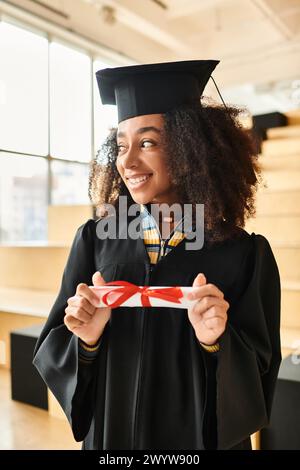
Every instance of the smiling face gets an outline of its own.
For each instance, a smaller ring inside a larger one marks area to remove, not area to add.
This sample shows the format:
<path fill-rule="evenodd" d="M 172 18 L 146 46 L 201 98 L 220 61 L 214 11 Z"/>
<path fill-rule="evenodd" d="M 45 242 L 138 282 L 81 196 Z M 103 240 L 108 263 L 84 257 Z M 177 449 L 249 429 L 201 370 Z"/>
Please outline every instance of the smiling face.
<path fill-rule="evenodd" d="M 172 185 L 167 168 L 167 156 L 162 144 L 163 122 L 163 114 L 152 114 L 150 115 L 144 115 L 125 120 L 119 123 L 117 137 L 118 155 L 116 164 L 118 171 L 129 191 L 134 201 L 139 204 L 156 203 L 166 203 L 170 205 L 175 202 L 177 202 L 175 189 Z"/>

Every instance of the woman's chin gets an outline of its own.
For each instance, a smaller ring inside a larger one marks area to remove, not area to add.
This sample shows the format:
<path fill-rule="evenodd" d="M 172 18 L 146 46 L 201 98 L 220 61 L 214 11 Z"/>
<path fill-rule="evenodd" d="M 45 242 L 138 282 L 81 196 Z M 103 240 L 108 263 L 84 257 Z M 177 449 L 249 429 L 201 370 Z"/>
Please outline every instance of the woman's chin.
<path fill-rule="evenodd" d="M 131 196 L 134 202 L 138 204 L 142 204 L 144 205 L 150 203 L 153 198 L 149 197 L 148 197 L 145 195 L 140 195 L 131 193 Z"/>
<path fill-rule="evenodd" d="M 134 202 L 138 204 L 141 204 L 145 205 L 151 202 L 150 201 L 149 199 L 137 198 L 133 198 Z"/>

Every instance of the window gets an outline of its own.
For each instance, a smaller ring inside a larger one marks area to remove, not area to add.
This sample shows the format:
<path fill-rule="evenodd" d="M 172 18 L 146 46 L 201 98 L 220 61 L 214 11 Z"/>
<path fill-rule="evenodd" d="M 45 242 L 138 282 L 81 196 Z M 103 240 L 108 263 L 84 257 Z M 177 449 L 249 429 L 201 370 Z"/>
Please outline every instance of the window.
<path fill-rule="evenodd" d="M 47 236 L 47 160 L 44 158 L 37 158 L 33 156 L 22 155 L 4 154 L 1 151 L 0 156 L 0 243 L 8 243 L 19 241 L 46 240 Z"/>
<path fill-rule="evenodd" d="M 15 26 L 8 23 L 0 22 L 0 88 L 1 92 L 0 101 L 0 148 L 25 153 L 48 155 L 48 68 L 47 62 L 48 52 L 48 44 L 46 38 Z"/>
<path fill-rule="evenodd" d="M 94 78 L 93 84 L 94 82 L 94 143 L 95 151 L 97 151 L 100 147 L 108 133 L 110 127 L 116 127 L 118 124 L 117 115 L 117 111 L 116 106 L 112 105 L 102 105 L 95 75 L 96 71 L 97 71 L 103 68 L 107 68 L 109 66 L 99 61 L 95 61 L 93 69 L 95 70 L 93 74 Z"/>
<path fill-rule="evenodd" d="M 74 205 L 79 204 L 89 204 L 88 191 L 88 167 L 79 163 L 73 163 L 58 161 L 51 161 L 52 187 L 52 204 L 70 204 Z"/>
<path fill-rule="evenodd" d="M 47 240 L 47 205 L 52 204 L 89 204 L 88 191 L 89 162 L 100 146 L 108 132 L 109 127 L 117 125 L 117 116 L 115 106 L 102 106 L 95 77 L 96 70 L 110 66 L 97 60 L 93 62 L 91 55 L 85 51 L 56 40 L 51 41 L 47 33 L 32 30 L 10 19 L 0 23 L 0 243 Z"/>
<path fill-rule="evenodd" d="M 92 119 L 91 112 L 91 60 L 87 55 L 55 42 L 50 44 L 50 153 L 53 157 L 88 162 L 91 158 L 91 123 Z"/>

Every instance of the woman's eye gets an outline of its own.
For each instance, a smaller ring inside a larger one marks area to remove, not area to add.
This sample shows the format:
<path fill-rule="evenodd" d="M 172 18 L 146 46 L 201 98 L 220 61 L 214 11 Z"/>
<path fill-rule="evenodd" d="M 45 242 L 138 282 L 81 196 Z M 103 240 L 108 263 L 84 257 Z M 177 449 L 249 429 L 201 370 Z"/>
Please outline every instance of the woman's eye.
<path fill-rule="evenodd" d="M 125 146 L 121 144 L 119 144 L 118 146 L 117 144 L 118 153 L 119 153 L 124 150 Z"/>
<path fill-rule="evenodd" d="M 154 142 L 153 142 L 149 140 L 145 140 L 141 142 L 141 146 L 145 148 L 147 148 L 151 147 L 155 145 Z M 126 149 L 126 145 L 119 143 L 121 144 L 117 144 L 117 148 L 118 154 L 124 152 Z"/>
<path fill-rule="evenodd" d="M 142 145 L 146 147 L 146 148 L 154 145 L 152 141 L 148 140 L 144 140 L 142 143 Z"/>

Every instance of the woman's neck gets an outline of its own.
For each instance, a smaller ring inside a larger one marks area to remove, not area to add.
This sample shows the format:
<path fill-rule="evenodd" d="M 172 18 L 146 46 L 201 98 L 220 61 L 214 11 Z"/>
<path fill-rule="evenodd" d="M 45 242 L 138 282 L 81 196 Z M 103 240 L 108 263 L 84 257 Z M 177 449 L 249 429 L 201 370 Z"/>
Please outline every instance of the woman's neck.
<path fill-rule="evenodd" d="M 175 212 L 170 212 L 169 208 L 170 207 L 166 205 L 166 207 L 160 208 L 160 209 L 156 214 L 155 212 L 152 214 L 155 219 L 160 231 L 161 237 L 164 239 L 168 239 L 174 228 L 182 218 L 183 215 L 181 209 L 177 214 L 175 210 Z"/>
<path fill-rule="evenodd" d="M 182 210 L 183 204 L 177 203 L 172 203 L 175 204 L 175 209 L 177 204 L 179 205 L 178 212 L 174 211 L 170 212 L 170 207 L 172 204 L 160 202 L 161 203 L 155 202 L 150 202 L 145 205 L 149 213 L 153 216 L 159 228 L 161 236 L 164 239 L 169 238 L 174 228 L 182 218 L 183 216 Z"/>

